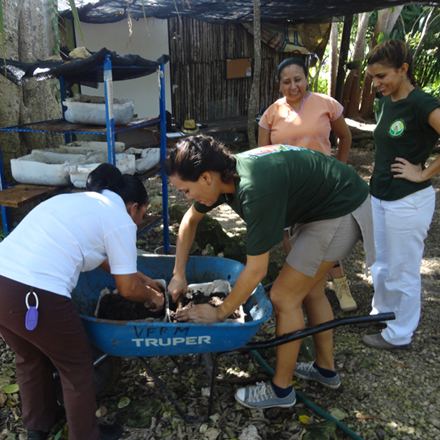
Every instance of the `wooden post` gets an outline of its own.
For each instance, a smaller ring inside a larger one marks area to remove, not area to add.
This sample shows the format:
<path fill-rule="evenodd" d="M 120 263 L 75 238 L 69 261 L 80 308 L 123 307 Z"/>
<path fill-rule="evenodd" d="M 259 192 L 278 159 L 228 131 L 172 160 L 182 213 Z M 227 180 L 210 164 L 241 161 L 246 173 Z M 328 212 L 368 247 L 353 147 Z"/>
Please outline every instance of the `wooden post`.
<path fill-rule="evenodd" d="M 350 41 L 351 30 L 353 21 L 353 15 L 349 15 L 345 17 L 343 31 L 341 41 L 340 55 L 339 58 L 338 71 L 336 83 L 335 98 L 338 102 L 342 103 L 343 88 L 345 79 L 345 66 L 347 59 Z"/>
<path fill-rule="evenodd" d="M 254 32 L 254 57 L 253 80 L 249 99 L 248 114 L 248 132 L 249 148 L 251 149 L 256 148 L 257 144 L 255 134 L 255 118 L 258 112 L 260 87 L 261 63 L 261 34 L 260 11 L 260 0 L 254 0 L 254 20 L 253 24 Z"/>
<path fill-rule="evenodd" d="M 336 22 L 332 22 L 331 26 L 330 41 L 330 49 L 329 64 L 330 78 L 328 84 L 328 95 L 335 98 L 337 69 L 338 55 L 337 51 L 338 47 L 338 25 Z"/>

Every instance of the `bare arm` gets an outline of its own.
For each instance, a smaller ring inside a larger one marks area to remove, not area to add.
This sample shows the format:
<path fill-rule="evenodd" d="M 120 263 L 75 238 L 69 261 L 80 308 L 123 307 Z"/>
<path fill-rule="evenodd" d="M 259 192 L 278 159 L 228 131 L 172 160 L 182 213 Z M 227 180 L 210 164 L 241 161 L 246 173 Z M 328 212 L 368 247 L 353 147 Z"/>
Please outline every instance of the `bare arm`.
<path fill-rule="evenodd" d="M 187 289 L 187 285 L 185 273 L 187 261 L 190 249 L 194 239 L 198 224 L 205 215 L 196 211 L 193 204 L 185 214 L 180 224 L 178 236 L 176 244 L 176 259 L 173 273 L 173 277 L 168 287 L 168 290 L 172 297 L 173 301 L 176 301 L 181 293 L 186 293 Z"/>
<path fill-rule="evenodd" d="M 352 139 L 351 131 L 346 123 L 343 114 L 340 117 L 331 123 L 332 130 L 339 139 L 338 152 L 338 160 L 342 162 L 346 163 L 348 159 L 350 151 Z"/>
<path fill-rule="evenodd" d="M 271 145 L 270 134 L 270 130 L 264 128 L 260 126 L 259 125 L 258 142 L 258 147 L 267 146 L 267 145 Z"/>
<path fill-rule="evenodd" d="M 396 161 L 391 167 L 391 171 L 396 173 L 393 178 L 403 178 L 415 182 L 422 182 L 427 180 L 436 175 L 440 172 L 440 156 L 438 156 L 428 167 L 422 170 L 421 164 L 414 165 L 405 159 L 396 157 Z M 437 132 L 440 136 L 440 108 L 438 108 L 429 115 L 428 122 Z"/>
<path fill-rule="evenodd" d="M 111 273 L 110 268 L 109 262 L 107 258 L 99 267 L 101 269 L 108 273 Z"/>
<path fill-rule="evenodd" d="M 164 296 L 161 292 L 156 290 L 151 287 L 146 285 L 138 274 L 137 272 L 132 274 L 122 275 L 114 275 L 116 285 L 117 289 L 122 296 L 127 299 L 134 302 L 140 302 L 151 301 L 155 306 L 155 310 L 162 310 L 164 303 Z"/>
<path fill-rule="evenodd" d="M 141 302 L 150 301 L 156 306 L 156 310 L 160 310 L 163 308 L 164 298 L 162 294 L 160 294 L 162 287 L 158 282 L 148 277 L 139 271 L 137 273 L 125 275 L 114 275 L 116 286 L 120 294 L 127 299 L 136 302 Z M 108 273 L 111 273 L 109 262 L 107 258 L 99 267 Z"/>
<path fill-rule="evenodd" d="M 236 310 L 241 305 L 245 302 L 267 273 L 267 269 L 269 260 L 269 252 L 256 256 L 247 256 L 247 262 L 244 268 L 240 274 L 232 290 L 219 307 L 215 308 L 206 304 L 202 305 L 198 305 L 188 309 L 180 310 L 177 315 L 177 320 L 180 321 L 212 323 L 215 322 L 222 322 Z"/>

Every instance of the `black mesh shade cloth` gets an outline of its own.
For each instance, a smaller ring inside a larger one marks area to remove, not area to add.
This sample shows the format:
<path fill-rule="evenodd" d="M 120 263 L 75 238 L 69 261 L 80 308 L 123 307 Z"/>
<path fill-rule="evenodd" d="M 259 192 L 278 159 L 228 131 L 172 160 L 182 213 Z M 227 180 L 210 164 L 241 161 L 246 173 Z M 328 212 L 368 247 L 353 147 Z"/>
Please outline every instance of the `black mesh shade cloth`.
<path fill-rule="evenodd" d="M 152 74 L 159 68 L 161 64 L 169 61 L 169 55 L 163 55 L 156 61 L 147 60 L 137 55 L 128 54 L 126 55 L 119 55 L 105 48 L 104 48 L 92 54 L 89 58 L 72 60 L 68 58 L 62 61 L 39 61 L 32 63 L 26 63 L 10 60 L 6 60 L 6 73 L 7 78 L 16 84 L 21 86 L 31 79 L 42 80 L 54 78 L 64 77 L 65 80 L 84 85 L 93 85 L 97 83 L 103 82 L 103 62 L 108 54 L 110 57 L 112 68 L 112 76 L 114 81 L 126 80 L 140 77 Z M 5 68 L 1 65 L 0 72 L 5 76 Z"/>
<path fill-rule="evenodd" d="M 244 23 L 253 21 L 253 0 L 95 0 L 75 0 L 79 16 L 81 21 L 91 23 L 107 23 L 116 22 L 130 17 L 134 19 L 141 19 L 145 17 L 155 17 L 161 19 L 181 16 L 193 18 L 220 24 L 229 23 Z M 388 0 L 260 0 L 260 7 L 261 21 L 272 22 L 285 22 L 289 21 L 294 23 L 309 22 L 314 23 L 331 20 L 331 17 L 338 17 L 408 4 L 440 5 L 440 0 L 426 1 Z M 72 17 L 71 10 L 61 12 L 61 16 Z"/>

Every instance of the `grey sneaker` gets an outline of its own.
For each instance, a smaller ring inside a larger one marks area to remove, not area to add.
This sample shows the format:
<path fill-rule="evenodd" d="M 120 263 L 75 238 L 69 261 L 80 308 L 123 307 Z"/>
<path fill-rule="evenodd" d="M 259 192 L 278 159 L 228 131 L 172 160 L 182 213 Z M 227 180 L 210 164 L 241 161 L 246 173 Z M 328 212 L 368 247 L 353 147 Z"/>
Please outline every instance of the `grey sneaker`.
<path fill-rule="evenodd" d="M 313 380 L 325 386 L 333 389 L 337 389 L 341 385 L 341 381 L 338 373 L 336 373 L 336 376 L 329 378 L 322 375 L 314 366 L 314 362 L 312 361 L 308 363 L 302 362 L 297 362 L 294 372 L 295 376 L 307 380 Z"/>
<path fill-rule="evenodd" d="M 409 348 L 411 344 L 397 345 L 392 344 L 385 340 L 381 334 L 377 334 L 365 335 L 363 338 L 363 342 L 368 346 L 380 350 L 404 350 Z"/>
<path fill-rule="evenodd" d="M 274 407 L 290 407 L 295 405 L 296 401 L 296 396 L 294 388 L 291 393 L 284 398 L 279 398 L 274 391 L 270 383 L 271 382 L 258 382 L 256 385 L 238 389 L 235 395 L 236 400 L 242 405 L 249 408 L 253 408 L 262 409 Z"/>

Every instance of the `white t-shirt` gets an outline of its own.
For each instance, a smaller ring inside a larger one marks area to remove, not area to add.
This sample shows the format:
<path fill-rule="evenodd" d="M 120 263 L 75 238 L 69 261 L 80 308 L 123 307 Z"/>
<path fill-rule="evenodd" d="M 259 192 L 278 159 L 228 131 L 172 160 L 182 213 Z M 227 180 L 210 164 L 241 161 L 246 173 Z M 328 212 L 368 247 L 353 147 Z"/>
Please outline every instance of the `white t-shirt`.
<path fill-rule="evenodd" d="M 10 234 L 0 244 L 0 275 L 33 287 L 49 291 L 69 297 L 71 292 L 76 286 L 80 273 L 95 269 L 108 258 L 112 274 L 121 275 L 136 273 L 137 269 L 136 233 L 137 227 L 127 212 L 122 198 L 114 192 L 105 189 L 102 194 L 92 192 L 58 195 L 40 204 L 29 213 Z"/>

